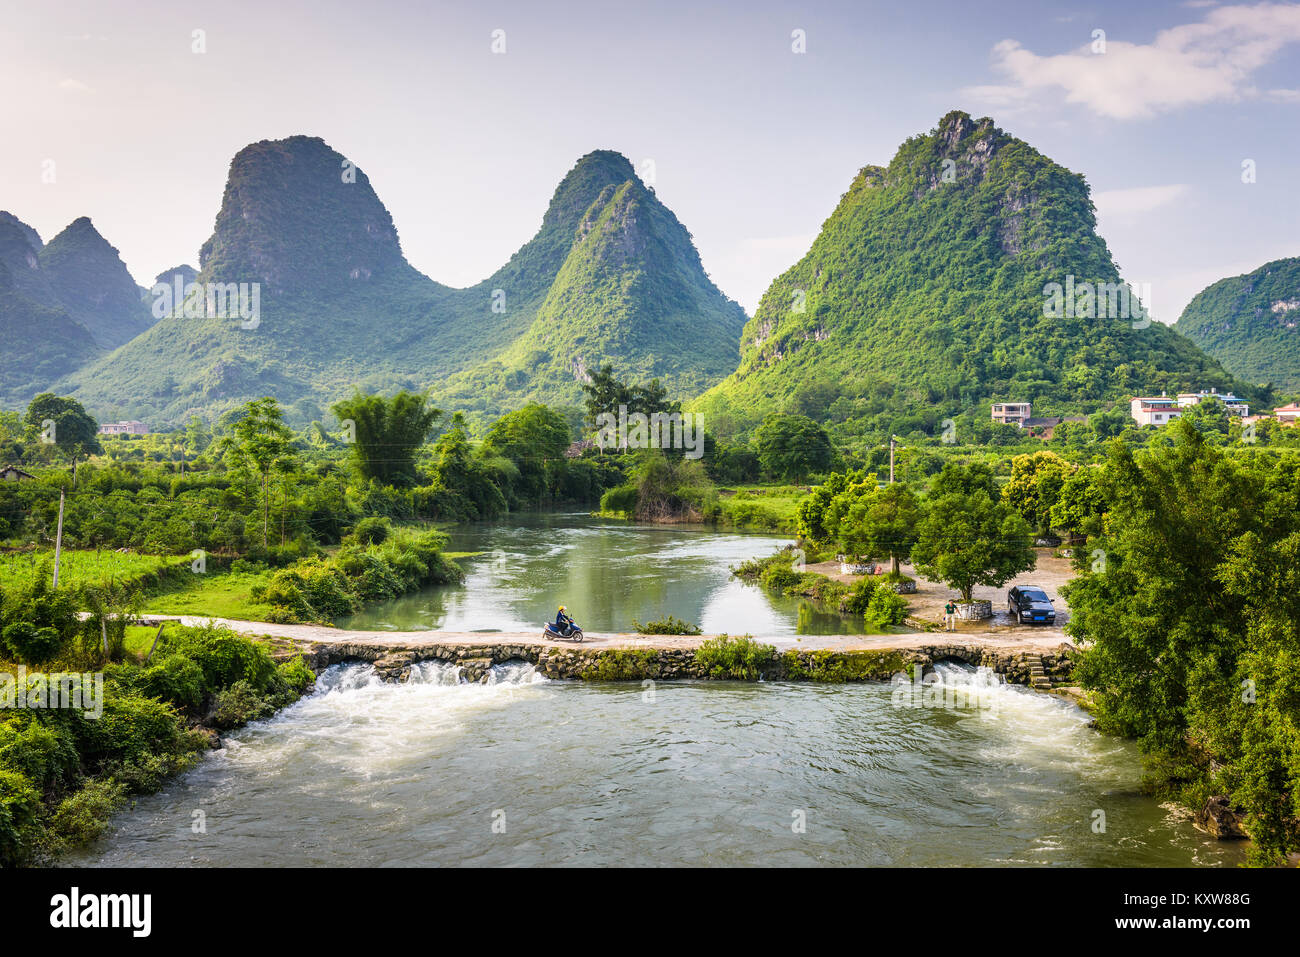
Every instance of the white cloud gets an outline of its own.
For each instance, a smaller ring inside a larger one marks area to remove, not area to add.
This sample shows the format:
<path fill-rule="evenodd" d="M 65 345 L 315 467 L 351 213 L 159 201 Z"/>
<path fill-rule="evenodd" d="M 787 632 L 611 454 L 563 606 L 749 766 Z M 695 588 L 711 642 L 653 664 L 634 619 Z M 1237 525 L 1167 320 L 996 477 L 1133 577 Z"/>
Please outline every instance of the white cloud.
<path fill-rule="evenodd" d="M 88 93 L 93 92 L 91 87 L 73 78 L 65 78 L 58 83 L 58 89 L 76 93 Z"/>
<path fill-rule="evenodd" d="M 1256 5 L 1221 7 L 1211 10 L 1201 23 L 1179 25 L 1159 32 L 1150 44 L 1138 44 L 1108 37 L 1104 53 L 1093 53 L 1091 41 L 1068 53 L 1040 56 L 1010 38 L 993 47 L 994 68 L 1010 80 L 1004 85 L 969 88 L 966 93 L 1010 104 L 1026 101 L 1044 91 L 1060 91 L 1068 102 L 1080 104 L 1100 115 L 1120 119 L 1134 119 L 1184 107 L 1216 102 L 1232 102 L 1260 96 L 1251 75 L 1275 59 L 1284 48 L 1300 42 L 1300 4 L 1261 3 Z M 1288 91 L 1269 91 L 1273 98 L 1286 100 Z"/>
<path fill-rule="evenodd" d="M 1114 217 L 1129 216 L 1147 213 L 1174 202 L 1189 193 L 1189 186 L 1185 184 L 1169 184 L 1156 186 L 1130 188 L 1100 191 L 1093 194 L 1092 198 L 1097 208 L 1099 217 Z"/>

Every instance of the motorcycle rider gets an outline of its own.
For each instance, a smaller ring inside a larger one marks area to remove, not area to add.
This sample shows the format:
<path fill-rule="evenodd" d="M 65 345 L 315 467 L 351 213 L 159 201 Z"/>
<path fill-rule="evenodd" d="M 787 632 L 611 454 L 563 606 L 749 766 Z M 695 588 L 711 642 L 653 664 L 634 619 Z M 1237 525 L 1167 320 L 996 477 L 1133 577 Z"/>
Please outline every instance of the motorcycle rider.
<path fill-rule="evenodd" d="M 555 626 L 556 631 L 561 634 L 567 634 L 569 628 L 574 625 L 574 621 L 566 613 L 566 609 L 564 605 L 560 605 L 556 615 Z"/>

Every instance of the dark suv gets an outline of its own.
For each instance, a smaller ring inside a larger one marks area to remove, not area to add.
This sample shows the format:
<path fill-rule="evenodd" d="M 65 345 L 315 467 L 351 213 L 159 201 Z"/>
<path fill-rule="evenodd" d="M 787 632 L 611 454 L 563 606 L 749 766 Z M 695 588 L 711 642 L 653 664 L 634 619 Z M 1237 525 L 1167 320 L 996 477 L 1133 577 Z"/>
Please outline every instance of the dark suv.
<path fill-rule="evenodd" d="M 1008 594 L 1008 609 L 1014 620 L 1020 623 L 1043 624 L 1054 624 L 1056 616 L 1053 602 L 1043 589 L 1033 586 L 1019 586 L 1011 589 Z"/>

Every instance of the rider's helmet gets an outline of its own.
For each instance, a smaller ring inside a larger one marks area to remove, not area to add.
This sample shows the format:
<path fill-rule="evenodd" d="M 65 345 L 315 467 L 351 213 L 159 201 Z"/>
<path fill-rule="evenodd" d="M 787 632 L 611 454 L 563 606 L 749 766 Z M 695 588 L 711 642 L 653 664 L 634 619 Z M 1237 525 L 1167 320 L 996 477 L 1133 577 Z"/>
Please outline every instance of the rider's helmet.
<path fill-rule="evenodd" d="M 564 612 L 566 610 L 565 606 L 562 605 L 558 607 L 560 612 Z"/>

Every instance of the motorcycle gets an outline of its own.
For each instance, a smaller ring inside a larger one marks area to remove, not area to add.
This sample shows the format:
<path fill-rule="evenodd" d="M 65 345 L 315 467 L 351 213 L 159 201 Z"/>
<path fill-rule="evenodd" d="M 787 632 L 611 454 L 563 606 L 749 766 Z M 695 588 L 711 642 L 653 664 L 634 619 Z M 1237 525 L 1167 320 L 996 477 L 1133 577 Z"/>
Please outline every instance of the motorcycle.
<path fill-rule="evenodd" d="M 554 622 L 548 622 L 541 637 L 546 640 L 570 640 L 582 643 L 584 636 L 582 629 L 574 623 L 567 623 L 562 630 L 557 629 Z"/>

